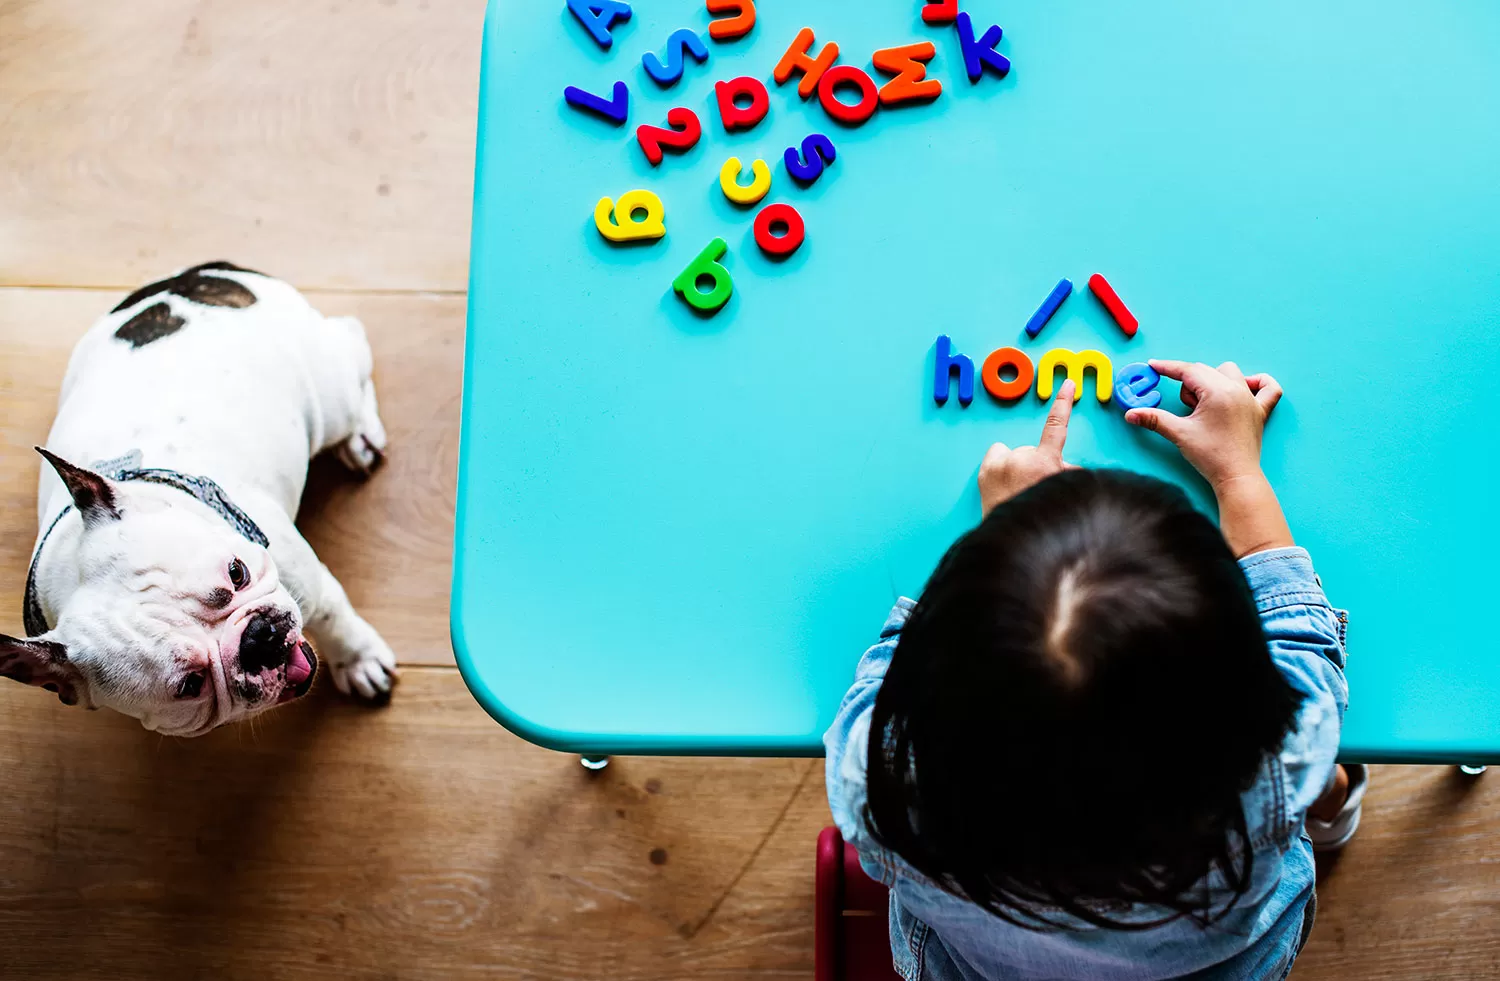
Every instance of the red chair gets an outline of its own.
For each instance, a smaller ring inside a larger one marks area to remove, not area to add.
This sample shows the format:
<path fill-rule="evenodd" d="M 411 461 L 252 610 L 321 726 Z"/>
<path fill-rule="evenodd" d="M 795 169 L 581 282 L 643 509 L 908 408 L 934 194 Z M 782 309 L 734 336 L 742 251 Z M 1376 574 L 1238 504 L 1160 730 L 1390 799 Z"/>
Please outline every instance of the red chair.
<path fill-rule="evenodd" d="M 888 931 L 888 889 L 868 877 L 860 866 L 855 849 L 845 843 L 837 828 L 823 829 L 818 839 L 815 884 L 815 981 L 902 981 L 893 968 Z"/>

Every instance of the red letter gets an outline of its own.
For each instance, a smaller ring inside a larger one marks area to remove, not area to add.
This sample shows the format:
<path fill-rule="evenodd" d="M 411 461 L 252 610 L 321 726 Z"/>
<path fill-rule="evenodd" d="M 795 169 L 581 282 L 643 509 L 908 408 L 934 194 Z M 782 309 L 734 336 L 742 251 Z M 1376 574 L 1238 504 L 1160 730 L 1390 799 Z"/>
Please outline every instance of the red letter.
<path fill-rule="evenodd" d="M 956 19 L 958 12 L 958 0 L 924 0 L 921 11 L 924 22 L 930 24 L 942 24 L 951 23 Z"/>
<path fill-rule="evenodd" d="M 815 90 L 821 77 L 837 59 L 839 51 L 837 43 L 828 43 L 815 58 L 808 55 L 815 38 L 811 28 L 803 27 L 774 70 L 773 76 L 778 85 L 784 84 L 796 70 L 804 73 L 797 90 L 803 99 L 810 97 Z"/>
<path fill-rule="evenodd" d="M 843 65 L 829 69 L 823 73 L 818 88 L 819 99 L 826 113 L 845 124 L 856 125 L 864 122 L 875 112 L 879 104 L 879 93 L 874 83 L 866 73 L 852 65 Z M 860 101 L 854 105 L 843 103 L 836 97 L 835 88 L 842 84 L 855 85 L 860 91 Z"/>
<path fill-rule="evenodd" d="M 935 79 L 926 80 L 926 68 L 924 64 L 935 56 L 935 47 L 930 41 L 876 51 L 873 56 L 874 67 L 879 71 L 897 76 L 879 90 L 880 102 L 886 106 L 914 100 L 930 100 L 940 95 L 942 91 L 941 82 Z"/>
<path fill-rule="evenodd" d="M 727 81 L 718 81 L 715 86 L 719 110 L 724 128 L 728 131 L 754 128 L 766 115 L 769 108 L 768 93 L 763 83 L 755 78 L 746 76 Z M 735 103 L 735 98 L 747 96 L 752 100 L 748 106 L 742 107 Z"/>
<path fill-rule="evenodd" d="M 1105 307 L 1128 337 L 1134 337 L 1139 326 L 1139 322 L 1126 306 L 1112 287 L 1102 275 L 1095 273 L 1090 279 L 1088 283 L 1090 289 Z"/>
<path fill-rule="evenodd" d="M 777 203 L 768 206 L 759 213 L 754 223 L 753 230 L 755 241 L 763 251 L 772 256 L 785 256 L 795 251 L 805 240 L 805 225 L 800 215 L 790 204 Z M 787 231 L 778 235 L 773 231 L 776 225 L 784 225 Z"/>
<path fill-rule="evenodd" d="M 649 162 L 655 167 L 663 161 L 663 146 L 678 152 L 684 152 L 694 146 L 701 136 L 701 126 L 695 113 L 683 107 L 677 107 L 668 111 L 667 120 L 671 130 L 647 125 L 638 126 L 637 135 L 641 146 Z"/>

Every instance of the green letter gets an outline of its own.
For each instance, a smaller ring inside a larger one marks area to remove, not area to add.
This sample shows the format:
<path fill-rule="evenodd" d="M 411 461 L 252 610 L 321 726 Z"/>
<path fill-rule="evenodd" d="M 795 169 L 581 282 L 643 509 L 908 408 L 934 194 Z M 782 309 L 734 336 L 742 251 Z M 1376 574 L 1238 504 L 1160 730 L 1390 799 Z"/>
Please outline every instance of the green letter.
<path fill-rule="evenodd" d="M 673 289 L 679 293 L 688 304 L 701 311 L 714 312 L 721 308 L 731 297 L 733 290 L 733 282 L 729 271 L 718 261 L 727 251 L 727 244 L 723 238 L 715 238 L 672 283 Z M 699 291 L 698 282 L 703 276 L 713 279 L 713 288 L 707 292 Z"/>

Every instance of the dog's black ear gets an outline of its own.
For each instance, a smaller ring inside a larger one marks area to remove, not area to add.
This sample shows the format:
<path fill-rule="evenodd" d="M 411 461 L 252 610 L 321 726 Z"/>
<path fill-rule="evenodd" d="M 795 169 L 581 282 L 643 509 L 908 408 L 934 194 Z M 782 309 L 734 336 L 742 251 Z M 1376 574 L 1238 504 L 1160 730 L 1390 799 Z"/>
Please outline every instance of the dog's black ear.
<path fill-rule="evenodd" d="M 50 463 L 69 491 L 75 507 L 83 518 L 86 527 L 106 521 L 119 519 L 120 515 L 113 486 L 106 478 L 92 471 L 75 466 L 43 448 L 36 447 L 37 451 Z"/>
<path fill-rule="evenodd" d="M 82 675 L 68 657 L 66 648 L 61 644 L 39 639 L 22 640 L 0 634 L 0 676 L 24 684 L 40 687 L 56 693 L 65 706 L 77 704 L 79 691 L 82 687 Z"/>

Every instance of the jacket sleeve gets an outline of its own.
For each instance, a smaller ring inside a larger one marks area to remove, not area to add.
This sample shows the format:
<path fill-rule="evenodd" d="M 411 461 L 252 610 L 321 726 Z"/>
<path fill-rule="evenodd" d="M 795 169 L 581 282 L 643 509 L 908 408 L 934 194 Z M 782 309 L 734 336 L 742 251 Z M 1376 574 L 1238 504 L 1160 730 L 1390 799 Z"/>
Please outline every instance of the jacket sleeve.
<path fill-rule="evenodd" d="M 901 627 L 913 605 L 910 600 L 901 599 L 888 617 L 878 642 L 864 653 L 857 666 L 853 683 L 846 693 L 834 720 L 824 737 L 826 756 L 826 784 L 829 804 L 835 824 L 846 841 L 854 844 L 863 856 L 878 851 L 869 840 L 864 821 L 869 728 L 875 700 L 897 644 Z M 889 884 L 891 880 L 889 870 L 864 861 L 867 872 Z"/>
<path fill-rule="evenodd" d="M 1342 719 L 1347 706 L 1348 692 L 1345 674 L 1347 613 L 1332 608 L 1316 575 L 1308 552 L 1296 547 L 1258 552 L 1240 561 L 1254 596 L 1271 657 L 1285 678 L 1303 699 L 1294 732 L 1288 735 L 1280 756 L 1287 821 L 1298 827 L 1308 809 L 1326 789 L 1336 765 Z"/>

